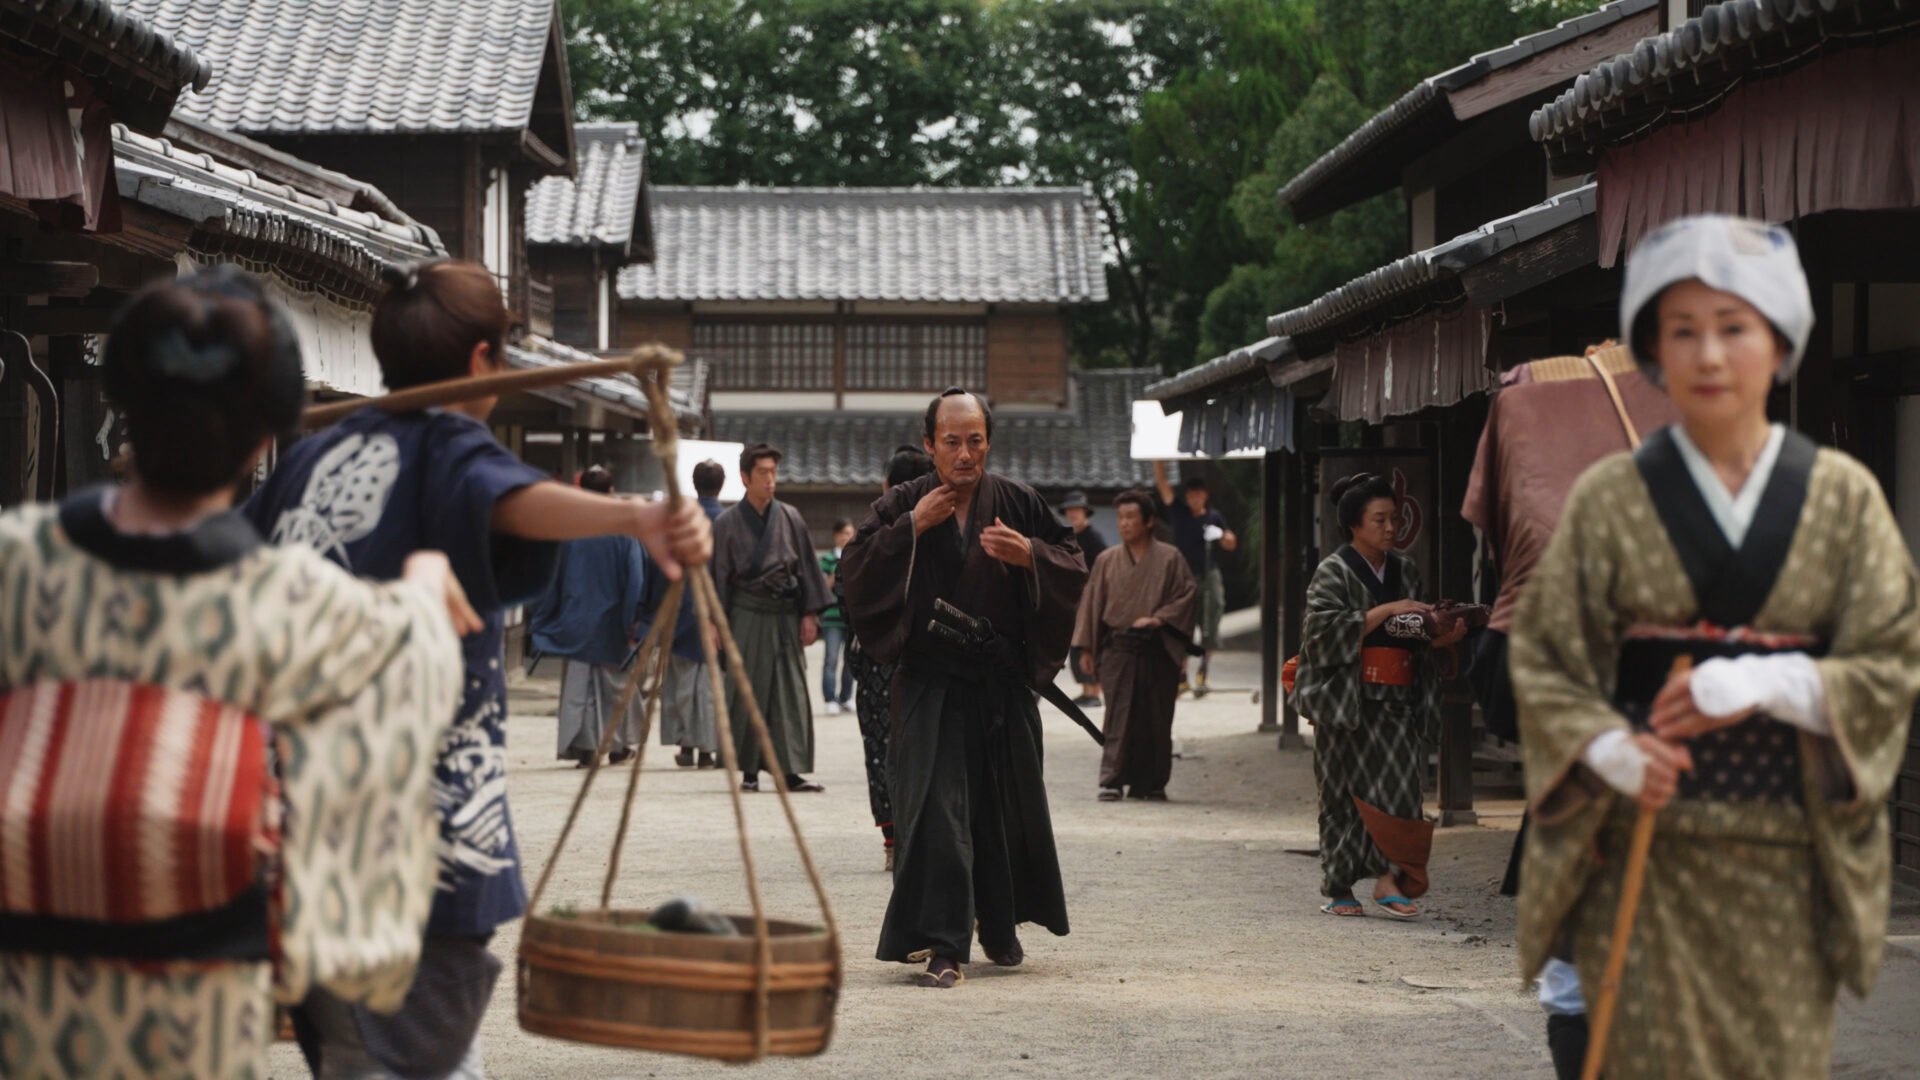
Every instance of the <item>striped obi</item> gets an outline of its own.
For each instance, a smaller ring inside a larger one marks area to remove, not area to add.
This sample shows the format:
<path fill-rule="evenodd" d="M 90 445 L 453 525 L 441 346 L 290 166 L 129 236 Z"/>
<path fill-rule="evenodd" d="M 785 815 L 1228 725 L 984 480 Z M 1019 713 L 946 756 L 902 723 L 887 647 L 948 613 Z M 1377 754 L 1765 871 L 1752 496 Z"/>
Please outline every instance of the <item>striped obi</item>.
<path fill-rule="evenodd" d="M 265 725 L 239 708 L 192 693 L 119 680 L 43 681 L 0 694 L 0 949 L 140 960 L 265 960 L 271 955 L 268 872 L 277 850 L 279 805 Z"/>

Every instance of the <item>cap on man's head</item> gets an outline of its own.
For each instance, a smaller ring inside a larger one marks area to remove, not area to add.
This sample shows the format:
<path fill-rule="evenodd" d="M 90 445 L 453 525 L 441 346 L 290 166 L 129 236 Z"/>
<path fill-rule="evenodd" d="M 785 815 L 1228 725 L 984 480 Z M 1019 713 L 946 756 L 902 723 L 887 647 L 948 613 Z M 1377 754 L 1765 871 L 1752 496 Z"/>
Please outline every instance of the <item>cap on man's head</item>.
<path fill-rule="evenodd" d="M 1208 490 L 1207 483 L 1203 476 L 1196 474 L 1190 474 L 1182 480 L 1181 486 L 1184 491 L 1199 491 L 1204 492 Z"/>
<path fill-rule="evenodd" d="M 769 457 L 777 464 L 783 460 L 784 455 L 777 447 L 765 442 L 758 442 L 748 445 L 743 451 L 740 458 L 740 471 L 743 475 L 752 473 L 759 460 Z"/>
<path fill-rule="evenodd" d="M 1073 509 L 1080 509 L 1087 510 L 1091 507 L 1084 491 L 1075 488 L 1067 493 L 1060 507 L 1062 512 Z"/>

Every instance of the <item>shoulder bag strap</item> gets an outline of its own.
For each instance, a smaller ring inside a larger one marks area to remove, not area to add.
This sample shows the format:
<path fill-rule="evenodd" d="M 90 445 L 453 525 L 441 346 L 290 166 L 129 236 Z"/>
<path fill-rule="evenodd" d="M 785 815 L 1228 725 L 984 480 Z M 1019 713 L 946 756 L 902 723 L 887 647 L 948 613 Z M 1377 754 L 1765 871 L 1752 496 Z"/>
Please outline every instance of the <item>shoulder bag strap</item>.
<path fill-rule="evenodd" d="M 1641 438 L 1626 408 L 1613 376 L 1595 355 L 1590 354 L 1585 359 L 1602 382 L 1610 398 L 1631 449 L 1637 450 L 1641 444 Z"/>

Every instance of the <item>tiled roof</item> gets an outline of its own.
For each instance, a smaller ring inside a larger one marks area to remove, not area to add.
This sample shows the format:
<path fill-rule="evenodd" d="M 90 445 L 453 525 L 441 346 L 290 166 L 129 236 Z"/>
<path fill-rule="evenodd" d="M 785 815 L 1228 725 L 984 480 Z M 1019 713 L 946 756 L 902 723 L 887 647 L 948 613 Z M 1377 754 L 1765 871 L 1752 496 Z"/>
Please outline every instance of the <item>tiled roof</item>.
<path fill-rule="evenodd" d="M 121 196 L 195 223 L 206 241 L 229 253 L 286 268 L 292 279 L 354 299 L 367 300 L 380 290 L 379 276 L 383 266 L 445 255 L 445 248 L 429 228 L 392 221 L 377 213 L 351 208 L 221 162 L 207 154 L 184 149 L 168 139 L 151 138 L 115 123 L 113 133 L 118 185 Z"/>
<path fill-rule="evenodd" d="M 498 132 L 527 128 L 557 15 L 556 0 L 240 0 L 121 0 L 122 7 L 213 59 L 218 71 L 209 91 L 182 102 L 181 113 L 228 128 L 258 134 Z"/>
<path fill-rule="evenodd" d="M 116 103 L 115 118 L 149 132 L 158 132 L 183 89 L 205 89 L 214 72 L 211 63 L 194 49 L 112 0 L 0 0 L 0 34 L 65 60 L 90 79 L 104 81 L 108 98 Z"/>
<path fill-rule="evenodd" d="M 1644 134 L 1668 115 L 1693 116 L 1716 105 L 1728 88 L 1752 75 L 1776 74 L 1829 48 L 1880 43 L 1887 35 L 1920 30 L 1920 16 L 1911 0 L 1725 0 L 1667 32 L 1643 39 L 1632 49 L 1602 63 L 1575 80 L 1573 87 L 1531 114 L 1530 131 L 1534 140 L 1546 144 L 1555 172 L 1563 175 L 1590 168 L 1596 146 Z"/>
<path fill-rule="evenodd" d="M 1088 188 L 929 189 L 925 188 L 702 188 L 656 186 L 651 189 L 657 256 L 653 266 L 627 266 L 618 277 L 619 296 L 631 300 L 855 300 L 983 303 L 1089 303 L 1107 300 L 1102 227 L 1097 206 Z"/>
<path fill-rule="evenodd" d="M 586 400 L 595 402 L 617 413 L 645 421 L 649 418 L 648 401 L 638 382 L 630 375 L 623 372 L 604 377 L 587 379 L 535 392 L 536 396 L 563 403 Z M 705 378 L 704 363 L 691 361 L 675 368 L 670 377 L 668 392 L 677 425 L 684 434 L 697 434 L 704 421 L 704 403 L 694 396 L 704 392 Z M 523 369 L 555 366 L 603 358 L 551 340 L 529 336 L 524 343 L 507 347 L 508 366 Z"/>
<path fill-rule="evenodd" d="M 1207 392 L 1214 392 L 1230 384 L 1257 382 L 1256 375 L 1263 376 L 1296 357 L 1290 338 L 1269 337 L 1148 385 L 1142 390 L 1141 397 L 1165 403 Z M 1170 406 L 1167 411 L 1178 411 L 1178 406 Z"/>
<path fill-rule="evenodd" d="M 1658 0 L 1613 0 L 1597 10 L 1476 56 L 1461 65 L 1421 81 L 1282 186 L 1277 197 L 1303 221 L 1317 217 L 1399 184 L 1401 165 L 1442 142 L 1459 127 L 1448 96 L 1493 74 L 1592 33 L 1597 33 L 1658 6 Z"/>
<path fill-rule="evenodd" d="M 645 146 L 636 123 L 576 125 L 577 169 L 576 177 L 553 176 L 542 179 L 530 188 L 526 210 L 526 241 L 531 244 L 585 247 L 610 247 L 637 259 L 651 256 L 651 226 L 642 211 L 644 178 Z"/>
<path fill-rule="evenodd" d="M 1406 256 L 1366 274 L 1298 308 L 1268 317 L 1268 333 L 1296 338 L 1311 334 L 1321 334 L 1356 319 L 1376 315 L 1387 305 L 1412 298 L 1434 283 L 1450 278 L 1509 249 L 1595 213 L 1597 202 L 1597 185 L 1588 184 L 1511 215 L 1490 222 L 1435 247 Z M 1303 355 L 1312 355 L 1325 349 L 1303 350 Z"/>
<path fill-rule="evenodd" d="M 1045 414 L 996 412 L 990 469 L 1041 489 L 1114 490 L 1152 482 L 1151 465 L 1131 460 L 1132 404 L 1157 372 L 1131 369 L 1075 372 L 1074 408 Z M 900 445 L 921 446 L 920 414 L 735 412 L 713 417 L 714 437 L 720 441 L 772 443 L 784 452 L 782 481 L 794 485 L 877 488 L 893 451 Z"/>

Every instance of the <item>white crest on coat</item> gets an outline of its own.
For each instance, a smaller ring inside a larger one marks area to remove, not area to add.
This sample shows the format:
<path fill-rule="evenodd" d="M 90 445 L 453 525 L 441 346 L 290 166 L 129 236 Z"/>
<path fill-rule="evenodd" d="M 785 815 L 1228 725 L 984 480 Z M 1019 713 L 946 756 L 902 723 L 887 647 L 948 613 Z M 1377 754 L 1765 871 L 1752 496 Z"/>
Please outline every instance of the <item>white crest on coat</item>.
<path fill-rule="evenodd" d="M 400 454 L 397 442 L 391 435 L 377 434 L 370 437 L 355 434 L 343 439 L 316 461 L 298 505 L 283 512 L 276 523 L 271 540 L 274 544 L 297 544 L 307 546 L 351 568 L 345 546 L 374 532 L 400 473 Z"/>

